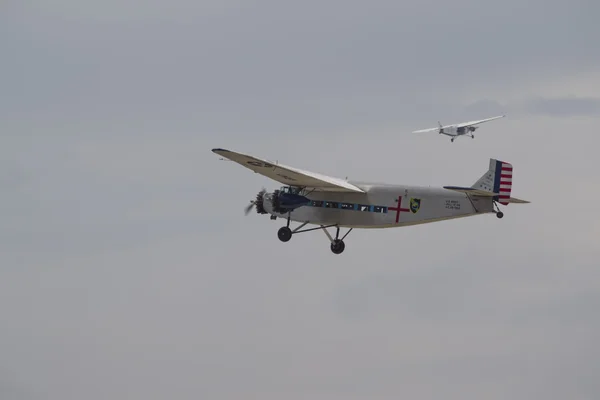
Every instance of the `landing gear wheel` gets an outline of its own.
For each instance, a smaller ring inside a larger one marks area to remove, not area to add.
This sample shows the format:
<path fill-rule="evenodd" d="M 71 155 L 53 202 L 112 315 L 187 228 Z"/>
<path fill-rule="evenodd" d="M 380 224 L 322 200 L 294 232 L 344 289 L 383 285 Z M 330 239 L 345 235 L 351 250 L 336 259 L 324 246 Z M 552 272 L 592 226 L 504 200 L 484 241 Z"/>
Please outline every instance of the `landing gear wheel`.
<path fill-rule="evenodd" d="M 474 135 L 471 135 L 472 139 L 474 139 Z"/>
<path fill-rule="evenodd" d="M 290 240 L 292 236 L 292 232 L 290 228 L 288 227 L 283 227 L 278 230 L 278 237 L 280 241 L 285 242 L 289 241 Z"/>
<path fill-rule="evenodd" d="M 331 251 L 335 254 L 340 254 L 344 251 L 345 247 L 345 243 L 341 240 L 339 239 L 335 239 L 331 244 Z"/>
<path fill-rule="evenodd" d="M 454 142 L 454 138 L 451 138 L 451 142 Z"/>
<path fill-rule="evenodd" d="M 504 214 L 502 213 L 504 212 L 498 211 L 496 214 L 497 218 L 502 218 Z"/>

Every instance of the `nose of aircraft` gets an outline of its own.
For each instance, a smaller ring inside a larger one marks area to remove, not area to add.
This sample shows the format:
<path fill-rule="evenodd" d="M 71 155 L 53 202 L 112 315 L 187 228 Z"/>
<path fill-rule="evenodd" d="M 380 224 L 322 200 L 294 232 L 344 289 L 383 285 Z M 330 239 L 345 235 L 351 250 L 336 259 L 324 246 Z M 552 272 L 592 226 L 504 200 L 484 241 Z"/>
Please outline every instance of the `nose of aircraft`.
<path fill-rule="evenodd" d="M 271 193 L 265 193 L 264 197 L 263 206 L 266 211 L 271 214 L 275 213 L 282 214 L 303 206 L 309 203 L 310 201 L 307 197 L 296 194 L 282 193 L 278 191 Z"/>

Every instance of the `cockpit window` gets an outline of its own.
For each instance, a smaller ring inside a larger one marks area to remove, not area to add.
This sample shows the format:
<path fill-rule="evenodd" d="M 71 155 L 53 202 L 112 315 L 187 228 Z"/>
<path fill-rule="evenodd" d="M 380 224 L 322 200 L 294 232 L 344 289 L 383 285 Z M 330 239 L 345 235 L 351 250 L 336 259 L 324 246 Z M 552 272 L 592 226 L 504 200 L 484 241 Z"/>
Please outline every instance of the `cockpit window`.
<path fill-rule="evenodd" d="M 284 193 L 297 194 L 301 192 L 301 189 L 296 187 L 287 186 L 283 186 L 282 188 L 281 186 L 280 192 Z"/>

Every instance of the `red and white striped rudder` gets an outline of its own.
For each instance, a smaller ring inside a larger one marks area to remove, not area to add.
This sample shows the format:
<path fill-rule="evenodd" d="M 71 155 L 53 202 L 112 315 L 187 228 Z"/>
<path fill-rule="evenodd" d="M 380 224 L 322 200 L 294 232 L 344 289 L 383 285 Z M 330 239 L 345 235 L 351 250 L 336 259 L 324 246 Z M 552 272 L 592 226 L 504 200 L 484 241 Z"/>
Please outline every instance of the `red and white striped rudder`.
<path fill-rule="evenodd" d="M 494 159 L 490 159 L 489 169 L 475 184 L 471 186 L 473 188 L 493 193 L 499 193 L 493 198 L 501 204 L 505 205 L 509 204 L 511 196 L 513 169 L 512 164 Z"/>
<path fill-rule="evenodd" d="M 497 201 L 501 204 L 505 205 L 509 204 L 512 186 L 513 166 L 509 163 L 496 160 L 496 177 L 495 182 L 494 191 L 496 193 L 500 193 L 497 197 Z"/>

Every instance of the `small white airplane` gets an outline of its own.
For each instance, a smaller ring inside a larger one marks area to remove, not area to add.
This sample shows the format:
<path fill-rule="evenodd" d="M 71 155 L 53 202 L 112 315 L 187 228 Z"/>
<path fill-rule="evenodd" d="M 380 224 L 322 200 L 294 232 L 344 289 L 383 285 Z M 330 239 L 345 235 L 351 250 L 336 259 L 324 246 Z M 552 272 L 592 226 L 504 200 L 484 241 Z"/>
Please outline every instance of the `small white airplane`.
<path fill-rule="evenodd" d="M 505 117 L 505 115 L 500 115 L 502 116 L 498 116 L 476 121 L 472 121 L 456 124 L 442 126 L 438 120 L 438 127 L 414 131 L 411 133 L 424 133 L 438 131 L 439 134 L 443 134 L 451 137 L 451 142 L 454 142 L 455 138 L 459 136 L 468 135 L 472 138 L 475 138 L 473 133 L 478 127 L 474 125 L 477 125 L 486 122 L 494 120 Z"/>
<path fill-rule="evenodd" d="M 524 203 L 530 202 L 511 197 L 513 170 L 512 164 L 490 158 L 489 169 L 471 187 L 447 186 L 439 188 L 412 186 L 397 184 L 383 184 L 364 182 L 354 182 L 307 171 L 224 149 L 216 148 L 213 152 L 264 176 L 286 185 L 272 192 L 260 191 L 246 209 L 246 214 L 254 207 L 258 214 L 269 214 L 272 221 L 279 217 L 287 219 L 287 224 L 278 230 L 278 238 L 283 242 L 289 241 L 294 234 L 322 229 L 331 242 L 331 251 L 335 254 L 341 254 L 345 248 L 344 240 L 353 228 L 393 228 L 441 221 L 490 213 L 495 213 L 498 218 L 504 217 L 497 204 Z M 340 239 L 340 227 L 350 228 Z M 294 229 L 290 229 L 290 221 L 301 223 Z M 336 228 L 335 239 L 326 229 Z M 319 225 L 313 228 L 303 229 L 307 224 Z"/>

